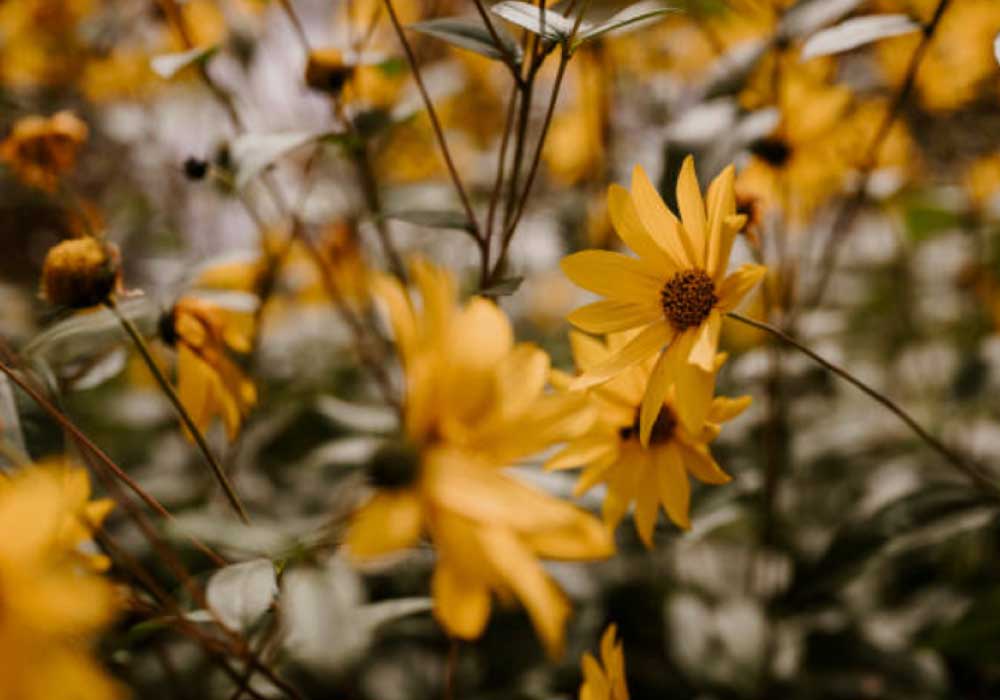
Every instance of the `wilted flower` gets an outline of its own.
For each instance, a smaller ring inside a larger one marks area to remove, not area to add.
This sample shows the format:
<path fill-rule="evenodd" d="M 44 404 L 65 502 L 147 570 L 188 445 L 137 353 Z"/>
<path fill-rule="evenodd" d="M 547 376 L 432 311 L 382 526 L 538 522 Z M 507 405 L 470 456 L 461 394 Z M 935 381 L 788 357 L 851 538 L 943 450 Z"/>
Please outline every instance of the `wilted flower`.
<path fill-rule="evenodd" d="M 75 165 L 78 151 L 87 138 L 88 132 L 87 126 L 71 112 L 63 111 L 47 118 L 35 115 L 23 118 L 16 122 L 11 133 L 0 145 L 0 157 L 15 173 L 22 182 L 51 192 L 57 189 L 59 179 Z"/>
<path fill-rule="evenodd" d="M 43 297 L 50 303 L 76 309 L 92 307 L 106 301 L 119 286 L 121 272 L 120 253 L 114 244 L 88 236 L 60 242 L 49 250 L 43 264 L 41 291 Z"/>
<path fill-rule="evenodd" d="M 546 353 L 529 344 L 514 344 L 510 322 L 493 303 L 480 297 L 456 306 L 454 282 L 447 273 L 420 261 L 411 267 L 423 303 L 419 312 L 398 280 L 381 277 L 375 288 L 386 303 L 407 381 L 404 414 L 405 439 L 381 452 L 372 463 L 372 479 L 379 491 L 357 514 L 346 541 L 354 557 L 371 557 L 414 545 L 423 532 L 429 534 L 439 553 L 432 583 L 435 615 L 449 633 L 466 640 L 480 636 L 489 618 L 492 593 L 521 600 L 551 656 L 560 654 L 569 604 L 535 557 L 589 560 L 611 554 L 611 540 L 596 519 L 574 507 L 527 486 L 502 473 L 499 469 L 585 429 L 593 419 L 580 396 L 543 394 L 550 367 Z"/>

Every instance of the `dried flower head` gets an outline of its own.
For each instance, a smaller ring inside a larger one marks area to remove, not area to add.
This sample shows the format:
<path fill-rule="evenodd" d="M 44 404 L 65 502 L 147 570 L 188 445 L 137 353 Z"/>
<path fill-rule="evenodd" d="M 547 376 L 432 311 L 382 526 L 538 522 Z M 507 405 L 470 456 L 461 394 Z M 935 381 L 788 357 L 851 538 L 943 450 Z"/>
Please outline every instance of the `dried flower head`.
<path fill-rule="evenodd" d="M 71 112 L 62 111 L 48 118 L 35 115 L 24 118 L 16 122 L 10 135 L 0 145 L 0 157 L 15 173 L 20 180 L 26 184 L 51 192 L 56 190 L 60 177 L 73 168 L 80 148 L 87 138 L 88 132 L 87 126 Z"/>
<path fill-rule="evenodd" d="M 119 287 L 121 270 L 119 249 L 114 244 L 91 237 L 83 237 L 64 241 L 54 246 L 48 251 L 43 266 L 41 291 L 43 298 L 53 304 L 76 309 L 94 306 L 104 302 Z"/>
<path fill-rule="evenodd" d="M 335 95 L 340 95 L 347 81 L 353 76 L 354 66 L 346 62 L 341 51 L 334 48 L 312 50 L 309 56 L 305 73 L 305 82 L 310 88 Z"/>

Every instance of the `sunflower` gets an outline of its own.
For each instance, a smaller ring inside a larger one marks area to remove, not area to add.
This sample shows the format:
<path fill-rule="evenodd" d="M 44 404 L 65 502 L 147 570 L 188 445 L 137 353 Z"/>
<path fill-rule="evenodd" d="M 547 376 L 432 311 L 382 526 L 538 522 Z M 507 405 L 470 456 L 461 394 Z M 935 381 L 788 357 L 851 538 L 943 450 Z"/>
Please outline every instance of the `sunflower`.
<path fill-rule="evenodd" d="M 656 354 L 657 358 L 642 400 L 639 427 L 640 443 L 648 446 L 654 425 L 671 385 L 676 385 L 678 421 L 692 434 L 701 430 L 711 409 L 714 386 L 714 366 L 722 320 L 764 276 L 765 267 L 747 263 L 727 277 L 728 260 L 734 239 L 746 219 L 736 213 L 733 189 L 734 169 L 730 165 L 712 182 L 707 195 L 707 208 L 700 191 L 692 157 L 685 159 L 676 187 L 681 221 L 670 212 L 639 165 L 633 172 L 631 192 L 612 184 L 608 194 L 609 213 L 617 233 L 638 258 L 614 252 L 593 250 L 576 253 L 562 260 L 562 269 L 575 284 L 608 298 L 573 311 L 568 318 L 574 326 L 596 335 L 641 328 L 637 336 L 572 382 L 577 390 L 605 382 Z"/>
<path fill-rule="evenodd" d="M 587 466 L 574 489 L 577 496 L 600 483 L 606 483 L 607 493 L 603 505 L 603 518 L 608 529 L 615 530 L 632 501 L 636 503 L 635 526 L 644 543 L 651 548 L 658 510 L 661 505 L 670 519 L 681 528 L 689 529 L 690 474 L 704 483 L 721 484 L 731 479 L 713 460 L 707 445 L 720 433 L 720 424 L 738 415 L 750 404 L 750 396 L 734 399 L 717 397 L 712 400 L 705 422 L 695 431 L 688 430 L 679 419 L 679 404 L 672 386 L 669 390 L 651 432 L 648 445 L 643 445 L 637 437 L 643 393 L 654 367 L 654 358 L 648 358 L 603 385 L 588 390 L 599 417 L 591 430 L 572 441 L 547 461 L 546 468 L 559 469 Z M 570 338 L 576 365 L 583 372 L 601 364 L 627 343 L 632 334 L 613 334 L 604 342 L 574 331 Z M 555 371 L 552 382 L 567 389 L 572 382 L 571 377 Z M 725 358 L 720 353 L 716 358 L 716 370 Z"/>
<path fill-rule="evenodd" d="M 630 700 L 626 683 L 624 654 L 621 642 L 616 641 L 617 632 L 616 625 L 612 624 L 607 627 L 601 639 L 600 646 L 601 663 L 588 652 L 583 655 L 581 664 L 584 677 L 579 693 L 579 700 Z"/>
<path fill-rule="evenodd" d="M 257 396 L 254 384 L 228 355 L 229 350 L 242 353 L 250 351 L 253 322 L 252 314 L 228 309 L 205 300 L 193 297 L 182 297 L 161 322 L 160 334 L 163 341 L 177 350 L 177 395 L 202 433 L 208 428 L 216 416 L 221 417 L 230 441 L 234 440 L 244 417 L 256 402 Z"/>
<path fill-rule="evenodd" d="M 538 557 L 581 561 L 611 555 L 611 538 L 595 517 L 511 478 L 501 468 L 587 429 L 594 417 L 582 395 L 544 393 L 550 365 L 546 353 L 529 344 L 515 344 L 509 319 L 491 302 L 481 297 L 456 306 L 454 281 L 443 271 L 420 261 L 412 265 L 412 276 L 420 290 L 421 306 L 418 312 L 406 290 L 395 278 L 378 278 L 375 292 L 386 304 L 405 375 L 404 435 L 378 452 L 369 465 L 375 493 L 355 516 L 345 541 L 352 556 L 362 560 L 415 545 L 427 533 L 439 554 L 431 583 L 435 616 L 450 635 L 469 640 L 480 636 L 491 612 L 491 594 L 522 601 L 550 656 L 560 656 L 569 603 L 538 561 Z"/>
<path fill-rule="evenodd" d="M 0 658 L 4 669 L 0 676 L 0 697 L 27 700 L 111 700 L 123 694 L 92 657 L 89 648 L 97 633 L 112 621 L 117 605 L 114 587 L 94 570 L 104 567 L 106 562 L 82 557 L 76 546 L 87 539 L 110 507 L 107 501 L 89 502 L 89 485 L 85 471 L 53 463 L 31 466 L 10 475 L 0 476 L 0 531 L 17 534 L 0 540 L 0 586 L 2 606 L 0 613 Z"/>

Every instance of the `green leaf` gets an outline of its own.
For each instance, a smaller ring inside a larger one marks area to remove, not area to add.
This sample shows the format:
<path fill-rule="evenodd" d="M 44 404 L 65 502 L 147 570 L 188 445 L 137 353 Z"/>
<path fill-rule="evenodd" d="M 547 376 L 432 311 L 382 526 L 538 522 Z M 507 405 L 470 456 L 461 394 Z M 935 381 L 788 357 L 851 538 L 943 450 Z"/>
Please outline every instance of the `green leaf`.
<path fill-rule="evenodd" d="M 380 72 L 387 77 L 397 77 L 402 75 L 407 69 L 407 63 L 403 58 L 397 57 L 391 57 L 376 64 Z"/>
<path fill-rule="evenodd" d="M 468 232 L 472 232 L 472 227 L 465 213 L 460 211 L 450 210 L 403 210 L 384 214 L 385 218 L 400 220 L 413 224 L 430 228 L 438 228 L 460 230 Z"/>
<path fill-rule="evenodd" d="M 500 280 L 495 284 L 479 292 L 483 296 L 497 297 L 513 295 L 519 288 L 524 280 L 524 276 L 518 276 Z"/>
<path fill-rule="evenodd" d="M 677 8 L 667 7 L 654 0 L 644 0 L 628 7 L 615 14 L 604 22 L 596 25 L 586 25 L 586 30 L 582 24 L 574 44 L 578 45 L 599 37 L 607 33 L 624 29 L 635 30 L 644 26 L 651 20 L 673 12 L 680 12 Z"/>
<path fill-rule="evenodd" d="M 492 6 L 491 11 L 506 20 L 533 33 L 555 41 L 563 41 L 573 32 L 574 21 L 551 9 L 545 9 L 544 16 L 539 7 L 519 0 L 505 0 Z"/>
<path fill-rule="evenodd" d="M 211 45 L 203 47 L 199 47 L 182 52 L 163 54 L 153 57 L 150 61 L 150 66 L 153 71 L 162 78 L 169 80 L 187 67 L 207 61 L 218 49 L 218 45 Z"/>
<path fill-rule="evenodd" d="M 801 53 L 802 60 L 843 52 L 886 38 L 919 31 L 922 26 L 904 14 L 881 14 L 849 19 L 837 25 L 814 34 L 805 44 Z"/>
<path fill-rule="evenodd" d="M 442 18 L 429 20 L 412 24 L 409 28 L 445 41 L 451 44 L 474 52 L 492 59 L 506 61 L 508 56 L 512 56 L 517 64 L 521 62 L 521 49 L 501 26 L 496 26 L 496 32 L 503 46 L 498 46 L 487 28 L 480 23 L 456 18 Z"/>

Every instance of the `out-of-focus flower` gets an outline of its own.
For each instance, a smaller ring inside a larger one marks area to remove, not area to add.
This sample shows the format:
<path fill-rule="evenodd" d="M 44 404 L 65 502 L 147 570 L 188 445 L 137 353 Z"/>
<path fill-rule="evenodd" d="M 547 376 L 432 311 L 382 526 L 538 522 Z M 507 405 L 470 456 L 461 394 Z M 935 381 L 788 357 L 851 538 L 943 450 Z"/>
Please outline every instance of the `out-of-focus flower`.
<path fill-rule="evenodd" d="M 631 503 L 636 502 L 635 521 L 637 531 L 645 544 L 651 548 L 658 510 L 661 505 L 674 523 L 685 529 L 690 527 L 689 513 L 690 491 L 688 472 L 704 483 L 717 484 L 726 483 L 731 479 L 713 460 L 707 445 L 719 434 L 721 423 L 736 416 L 750 404 L 750 396 L 737 399 L 714 397 L 704 423 L 695 431 L 689 431 L 678 419 L 678 397 L 674 389 L 669 390 L 650 434 L 648 445 L 641 444 L 638 438 L 641 402 L 656 360 L 649 358 L 604 384 L 590 389 L 589 394 L 600 417 L 592 428 L 549 459 L 545 465 L 552 470 L 587 466 L 576 486 L 577 496 L 602 482 L 608 486 L 603 508 L 604 523 L 612 530 L 617 527 Z M 570 339 L 578 370 L 584 372 L 603 363 L 630 340 L 634 333 L 612 334 L 605 343 L 574 331 Z M 566 389 L 573 383 L 570 376 L 555 372 L 552 382 Z M 723 354 L 716 357 L 716 366 L 721 365 Z M 672 376 L 663 379 L 673 385 Z"/>
<path fill-rule="evenodd" d="M 230 441 L 235 439 L 243 419 L 256 402 L 257 394 L 254 384 L 228 355 L 229 350 L 242 353 L 250 351 L 253 325 L 253 314 L 232 310 L 199 298 L 183 296 L 161 322 L 161 338 L 177 350 L 177 393 L 184 407 L 200 430 L 205 431 L 216 416 L 220 417 Z"/>
<path fill-rule="evenodd" d="M 517 598 L 524 604 L 549 654 L 559 656 L 570 605 L 536 557 L 579 560 L 609 556 L 613 545 L 606 531 L 594 517 L 502 474 L 500 468 L 586 429 L 594 418 L 581 395 L 544 393 L 550 366 L 546 353 L 528 343 L 515 345 L 509 320 L 491 301 L 477 297 L 458 307 L 454 282 L 445 271 L 417 261 L 411 272 L 421 293 L 419 312 L 401 284 L 393 278 L 379 278 L 375 291 L 387 306 L 406 379 L 403 443 L 386 448 L 373 460 L 371 474 L 378 491 L 356 514 L 346 544 L 355 558 L 371 557 L 415 545 L 422 533 L 429 533 L 439 553 L 432 583 L 435 616 L 450 634 L 465 639 L 478 638 L 487 623 L 494 591 L 504 599 Z"/>
<path fill-rule="evenodd" d="M 979 209 L 988 209 L 996 205 L 1000 192 L 1000 151 L 977 159 L 969 165 L 965 173 L 964 183 L 970 199 L 973 206 Z"/>
<path fill-rule="evenodd" d="M 60 178 L 74 167 L 80 147 L 87 139 L 88 131 L 87 126 L 71 112 L 61 111 L 47 118 L 35 115 L 18 120 L 9 136 L 0 145 L 0 159 L 8 165 L 22 182 L 51 192 L 56 190 Z"/>
<path fill-rule="evenodd" d="M 138 99 L 146 96 L 164 81 L 150 69 L 150 56 L 143 50 L 117 47 L 105 55 L 91 58 L 87 62 L 80 80 L 80 88 L 89 100 L 96 102 L 105 102 L 122 99 Z"/>
<path fill-rule="evenodd" d="M 41 287 L 41 295 L 50 303 L 75 309 L 93 307 L 105 301 L 120 287 L 121 265 L 119 250 L 114 244 L 88 236 L 60 242 L 49 250 L 43 264 Z"/>
<path fill-rule="evenodd" d="M 588 652 L 584 653 L 581 662 L 584 679 L 579 691 L 579 700 L 630 700 L 626 683 L 624 654 L 621 642 L 616 640 L 617 634 L 616 625 L 610 624 L 602 636 L 600 647 L 601 662 Z"/>
<path fill-rule="evenodd" d="M 976 98 L 984 87 L 995 95 L 1000 84 L 996 61 L 992 50 L 994 39 L 1000 31 L 1000 6 L 992 0 L 962 0 L 950 4 L 943 14 L 916 76 L 915 87 L 921 106 L 930 111 L 951 111 L 959 108 Z M 875 42 L 875 54 L 890 84 L 897 86 L 904 81 L 912 57 L 922 37 L 920 32 Z M 895 0 L 875 0 L 873 10 L 879 12 L 893 12 L 910 11 L 920 22 L 929 22 L 939 4 L 937 0 L 914 0 L 905 4 Z"/>
<path fill-rule="evenodd" d="M 576 56 L 566 77 L 567 90 L 571 92 L 572 101 L 569 107 L 554 117 L 544 149 L 543 156 L 551 174 L 564 185 L 571 185 L 588 178 L 598 178 L 603 174 L 605 158 L 604 146 L 607 111 L 605 79 L 600 58 L 587 51 L 580 51 Z"/>
<path fill-rule="evenodd" d="M 18 0 L 0 3 L 0 34 L 4 38 L 0 48 L 0 82 L 7 86 L 19 87 L 31 87 L 66 83 L 74 78 L 83 62 L 85 48 L 80 39 L 79 24 L 97 8 L 97 0 L 63 0 L 57 3 L 50 0 Z"/>
<path fill-rule="evenodd" d="M 685 159 L 676 188 L 681 222 L 671 213 L 640 166 L 633 171 L 631 193 L 615 184 L 608 191 L 609 212 L 617 233 L 638 258 L 607 251 L 582 251 L 562 260 L 562 269 L 575 284 L 608 298 L 585 306 L 568 315 L 570 322 L 585 331 L 602 334 L 641 328 L 641 332 L 602 362 L 591 367 L 573 383 L 578 390 L 606 382 L 652 356 L 657 356 L 640 408 L 639 441 L 646 446 L 671 385 L 676 387 L 678 417 L 686 429 L 694 434 L 701 430 L 710 412 L 714 387 L 714 366 L 723 315 L 734 308 L 765 274 L 765 267 L 747 263 L 727 277 L 728 260 L 735 237 L 746 221 L 744 216 L 736 214 L 732 166 L 726 168 L 709 186 L 706 205 L 702 198 L 692 157 Z"/>
<path fill-rule="evenodd" d="M 85 472 L 62 465 L 35 465 L 0 478 L 0 531 L 10 534 L 0 542 L 0 589 L 3 593 L 0 621 L 0 656 L 3 660 L 3 672 L 0 676 L 0 697 L 22 700 L 111 700 L 124 695 L 88 652 L 90 644 L 97 633 L 112 621 L 118 603 L 112 585 L 93 570 L 107 566 L 103 558 L 82 558 L 76 547 L 91 534 L 110 507 L 107 501 L 89 501 L 89 486 Z"/>

